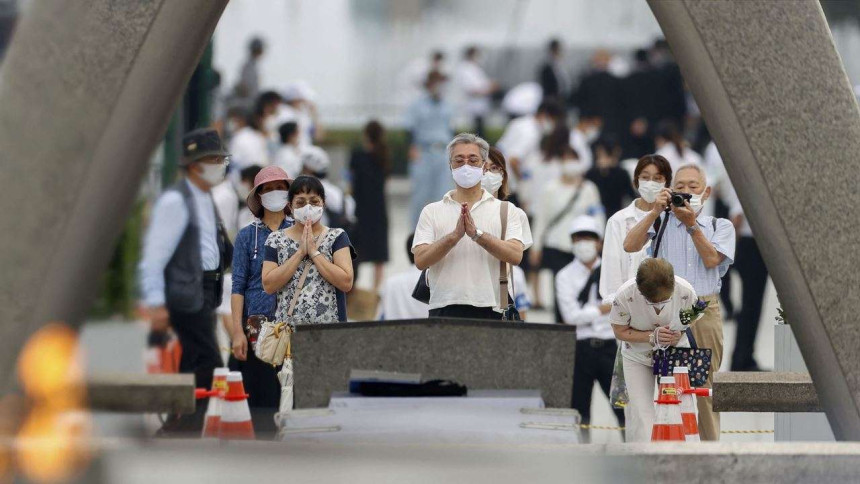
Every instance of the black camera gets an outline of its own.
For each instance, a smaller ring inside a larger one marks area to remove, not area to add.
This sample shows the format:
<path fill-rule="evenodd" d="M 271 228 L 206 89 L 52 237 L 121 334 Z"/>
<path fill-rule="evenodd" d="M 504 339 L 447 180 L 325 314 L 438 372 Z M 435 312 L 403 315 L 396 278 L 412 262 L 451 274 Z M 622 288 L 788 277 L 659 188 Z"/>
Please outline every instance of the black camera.
<path fill-rule="evenodd" d="M 690 201 L 692 198 L 692 194 L 677 192 L 671 192 L 671 204 L 677 207 L 685 207 L 685 201 Z"/>

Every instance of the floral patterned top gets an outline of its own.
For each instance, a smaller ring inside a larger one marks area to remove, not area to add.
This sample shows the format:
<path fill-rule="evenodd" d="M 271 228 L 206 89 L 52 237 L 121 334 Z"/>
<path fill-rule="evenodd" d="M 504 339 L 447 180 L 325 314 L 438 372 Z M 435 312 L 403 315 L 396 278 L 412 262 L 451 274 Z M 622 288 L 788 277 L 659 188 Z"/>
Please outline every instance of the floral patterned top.
<path fill-rule="evenodd" d="M 277 298 L 276 321 L 287 321 L 288 310 L 302 273 L 307 263 L 311 265 L 291 319 L 296 324 L 319 324 L 346 321 L 346 294 L 324 279 L 309 257 L 305 259 L 287 284 L 278 291 Z M 265 260 L 282 265 L 299 250 L 299 242 L 292 239 L 285 234 L 285 230 L 279 230 L 270 234 L 266 241 Z M 348 236 L 342 229 L 328 228 L 319 236 L 318 249 L 325 258 L 332 262 L 334 253 L 345 247 L 352 249 Z"/>

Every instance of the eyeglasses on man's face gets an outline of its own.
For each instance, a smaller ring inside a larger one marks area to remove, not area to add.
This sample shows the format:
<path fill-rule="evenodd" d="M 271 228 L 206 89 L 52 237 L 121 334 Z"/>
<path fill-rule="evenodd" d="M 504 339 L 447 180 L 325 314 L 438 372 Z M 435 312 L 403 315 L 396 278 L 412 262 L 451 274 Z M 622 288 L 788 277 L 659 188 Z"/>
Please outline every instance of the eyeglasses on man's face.
<path fill-rule="evenodd" d="M 467 164 L 474 167 L 482 167 L 483 161 L 478 155 L 473 155 L 467 156 L 459 155 L 452 158 L 452 165 L 456 168 L 461 167 Z"/>

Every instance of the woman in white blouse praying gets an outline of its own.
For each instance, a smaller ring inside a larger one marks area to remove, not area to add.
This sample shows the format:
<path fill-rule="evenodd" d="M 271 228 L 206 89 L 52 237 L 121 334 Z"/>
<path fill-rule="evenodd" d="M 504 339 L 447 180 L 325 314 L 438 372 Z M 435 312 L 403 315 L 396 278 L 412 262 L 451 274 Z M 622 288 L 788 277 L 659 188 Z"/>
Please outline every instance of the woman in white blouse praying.
<path fill-rule="evenodd" d="M 620 340 L 624 374 L 629 400 L 624 410 L 627 442 L 649 442 L 655 414 L 654 401 L 655 378 L 652 367 L 652 352 L 656 345 L 667 346 L 690 347 L 680 320 L 680 311 L 691 308 L 697 297 L 691 285 L 682 278 L 675 276 L 671 264 L 662 259 L 649 258 L 642 262 L 635 278 L 624 283 L 617 292 L 610 313 L 610 319 L 616 338 Z"/>

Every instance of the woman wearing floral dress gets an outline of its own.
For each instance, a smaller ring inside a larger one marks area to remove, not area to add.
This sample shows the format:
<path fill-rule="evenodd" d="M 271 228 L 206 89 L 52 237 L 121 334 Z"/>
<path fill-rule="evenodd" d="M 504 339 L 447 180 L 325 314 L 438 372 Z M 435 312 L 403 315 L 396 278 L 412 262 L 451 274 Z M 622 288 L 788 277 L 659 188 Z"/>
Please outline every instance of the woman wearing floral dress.
<path fill-rule="evenodd" d="M 270 294 L 277 293 L 276 321 L 288 321 L 298 324 L 316 324 L 346 321 L 346 295 L 353 287 L 353 265 L 354 251 L 347 235 L 343 230 L 325 227 L 320 222 L 324 210 L 325 194 L 323 186 L 319 180 L 310 176 L 300 176 L 293 181 L 289 188 L 288 199 L 296 223 L 292 227 L 274 232 L 267 239 L 262 274 L 263 289 Z M 287 316 L 292 299 L 299 286 L 302 273 L 308 271 L 291 318 Z"/>

